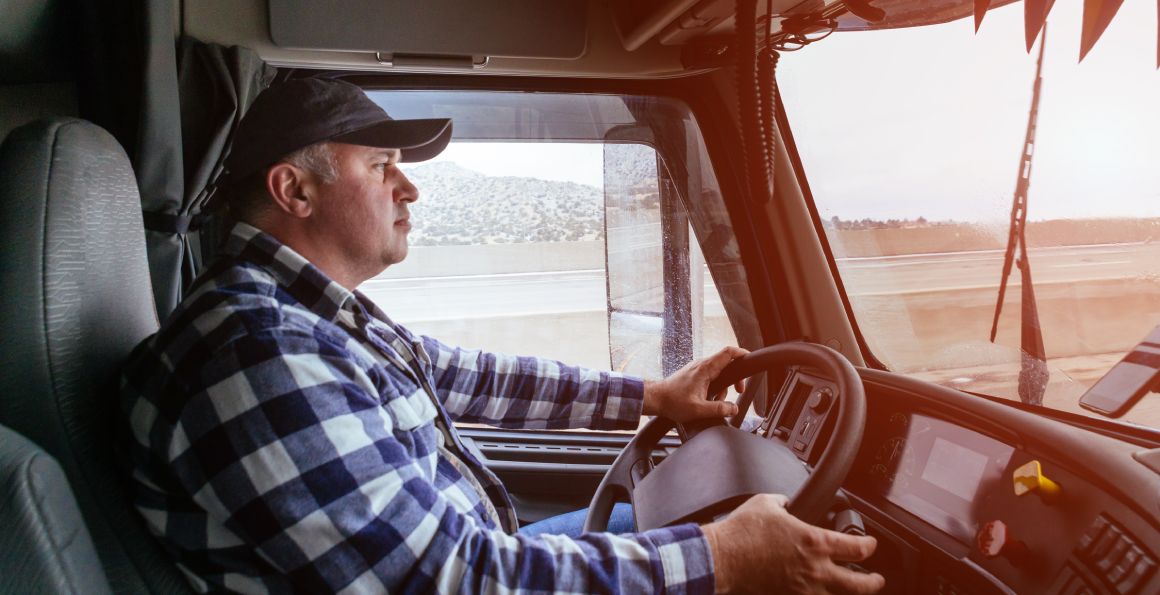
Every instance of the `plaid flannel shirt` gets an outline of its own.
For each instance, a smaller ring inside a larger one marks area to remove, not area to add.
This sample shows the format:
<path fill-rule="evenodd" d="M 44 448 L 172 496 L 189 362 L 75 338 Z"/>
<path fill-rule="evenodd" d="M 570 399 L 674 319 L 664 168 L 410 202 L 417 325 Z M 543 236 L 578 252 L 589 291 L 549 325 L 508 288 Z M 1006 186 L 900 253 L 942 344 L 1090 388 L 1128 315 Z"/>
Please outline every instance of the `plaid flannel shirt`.
<path fill-rule="evenodd" d="M 223 257 L 213 264 L 158 333 L 140 345 L 125 368 L 122 408 L 129 424 L 124 457 L 131 469 L 134 503 L 196 589 L 254 592 L 623 592 L 708 593 L 714 588 L 711 558 L 701 528 L 689 524 L 628 535 L 588 534 L 578 538 L 512 535 L 516 517 L 500 481 L 460 444 L 450 421 L 481 422 L 512 428 L 635 429 L 642 409 L 643 387 L 639 379 L 567 366 L 554 361 L 453 348 L 395 325 L 363 295 L 346 290 L 289 248 L 251 226 L 239 223 L 231 232 Z"/>

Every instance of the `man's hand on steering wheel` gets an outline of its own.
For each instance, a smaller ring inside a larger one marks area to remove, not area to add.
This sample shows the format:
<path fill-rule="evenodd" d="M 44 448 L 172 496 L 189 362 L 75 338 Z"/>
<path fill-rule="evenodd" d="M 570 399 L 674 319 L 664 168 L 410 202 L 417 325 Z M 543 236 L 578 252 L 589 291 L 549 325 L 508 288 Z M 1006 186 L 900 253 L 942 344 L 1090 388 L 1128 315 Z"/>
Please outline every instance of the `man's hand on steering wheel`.
<path fill-rule="evenodd" d="M 703 529 L 713 555 L 717 593 L 765 593 L 774 592 L 792 594 L 834 593 L 867 594 L 876 593 L 884 587 L 885 581 L 881 574 L 859 572 L 842 566 L 841 562 L 860 562 L 870 557 L 877 546 L 874 537 L 848 535 L 812 526 L 790 515 L 785 509 L 787 498 L 781 495 L 762 494 L 752 497 L 723 520 L 704 525 Z"/>
<path fill-rule="evenodd" d="M 648 415 L 662 415 L 678 423 L 707 418 L 722 418 L 737 414 L 736 404 L 721 400 L 722 394 L 714 395 L 712 401 L 706 398 L 709 385 L 730 362 L 747 354 L 747 350 L 737 347 L 726 347 L 712 356 L 691 362 L 665 379 L 645 382 L 643 414 Z M 734 386 L 739 393 L 744 391 L 744 380 Z"/>

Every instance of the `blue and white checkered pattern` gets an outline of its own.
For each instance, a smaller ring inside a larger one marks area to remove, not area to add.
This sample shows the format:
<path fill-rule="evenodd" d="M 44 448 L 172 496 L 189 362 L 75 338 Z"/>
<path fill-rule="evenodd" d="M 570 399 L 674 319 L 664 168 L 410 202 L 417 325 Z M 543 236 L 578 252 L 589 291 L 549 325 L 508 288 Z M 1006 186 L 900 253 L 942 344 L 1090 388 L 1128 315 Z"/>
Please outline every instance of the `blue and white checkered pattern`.
<path fill-rule="evenodd" d="M 137 348 L 125 371 L 123 409 L 130 423 L 125 448 L 137 509 L 197 589 L 254 592 L 416 592 L 709 593 L 715 588 L 708 543 L 694 524 L 627 535 L 591 534 L 578 538 L 511 535 L 516 526 L 511 503 L 497 478 L 460 445 L 451 421 L 479 422 L 514 428 L 635 429 L 642 409 L 643 385 L 639 379 L 566 366 L 558 362 L 452 348 L 428 337 L 417 337 L 395 324 L 362 295 L 342 288 L 289 248 L 251 226 L 239 223 L 232 231 L 223 258 L 212 265 L 157 334 Z"/>

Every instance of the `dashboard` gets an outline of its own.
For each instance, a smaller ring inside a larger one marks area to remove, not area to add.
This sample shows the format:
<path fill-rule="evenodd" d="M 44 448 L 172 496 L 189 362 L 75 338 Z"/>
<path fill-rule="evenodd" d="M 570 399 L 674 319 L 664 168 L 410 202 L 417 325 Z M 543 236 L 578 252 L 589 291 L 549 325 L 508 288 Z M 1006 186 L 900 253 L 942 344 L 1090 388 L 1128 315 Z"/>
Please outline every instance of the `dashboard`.
<path fill-rule="evenodd" d="M 1156 572 L 1160 540 L 1160 466 L 1154 463 L 1157 451 L 973 396 L 883 372 L 861 370 L 867 393 L 867 423 L 861 447 L 843 488 L 869 533 L 879 540 L 878 550 L 864 566 L 887 576 L 887 593 L 1160 593 L 1160 577 Z M 814 465 L 829 442 L 836 416 L 838 387 L 826 379 L 796 368 L 791 371 L 754 433 L 784 443 L 806 465 Z"/>

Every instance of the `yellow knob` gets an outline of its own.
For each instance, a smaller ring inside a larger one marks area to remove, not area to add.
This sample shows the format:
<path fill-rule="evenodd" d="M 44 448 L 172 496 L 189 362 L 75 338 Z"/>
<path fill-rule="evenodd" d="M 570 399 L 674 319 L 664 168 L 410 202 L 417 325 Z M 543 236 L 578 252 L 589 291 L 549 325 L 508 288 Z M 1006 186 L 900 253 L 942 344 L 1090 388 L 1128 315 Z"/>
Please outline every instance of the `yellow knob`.
<path fill-rule="evenodd" d="M 1045 502 L 1051 503 L 1060 493 L 1061 489 L 1058 484 L 1043 475 L 1040 462 L 1036 460 L 1032 460 L 1014 470 L 1013 477 L 1014 493 L 1018 496 L 1023 496 L 1031 492 L 1037 492 Z"/>

